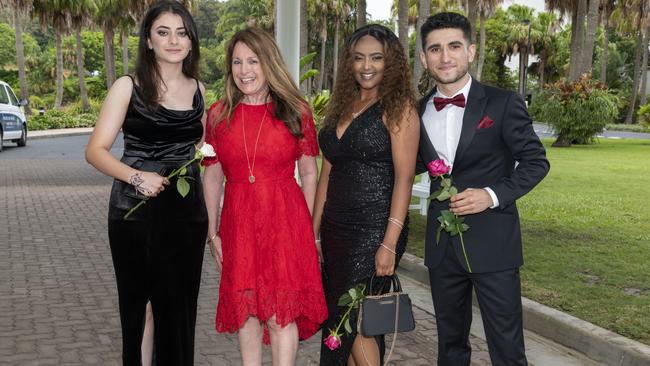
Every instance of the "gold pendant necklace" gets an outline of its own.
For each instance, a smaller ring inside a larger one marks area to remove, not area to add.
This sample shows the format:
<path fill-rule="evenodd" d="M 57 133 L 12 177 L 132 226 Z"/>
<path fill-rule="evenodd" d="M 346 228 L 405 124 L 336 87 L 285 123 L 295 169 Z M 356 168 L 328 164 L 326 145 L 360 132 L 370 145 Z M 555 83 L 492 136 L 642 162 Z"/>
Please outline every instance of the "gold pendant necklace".
<path fill-rule="evenodd" d="M 375 98 L 371 98 L 358 112 L 352 112 L 353 119 L 356 119 L 362 112 L 366 110 L 366 109 L 370 104 L 372 102 L 376 99 Z"/>
<path fill-rule="evenodd" d="M 255 177 L 253 173 L 254 169 L 257 151 L 258 143 L 260 135 L 261 130 L 267 113 L 267 109 L 265 105 L 265 111 L 259 127 L 254 148 L 253 158 L 252 165 L 251 165 L 248 152 L 247 145 L 245 128 L 244 119 L 243 114 L 244 116 L 244 105 L 242 102 L 241 120 L 245 152 L 249 173 L 249 183 L 252 184 L 255 182 Z"/>

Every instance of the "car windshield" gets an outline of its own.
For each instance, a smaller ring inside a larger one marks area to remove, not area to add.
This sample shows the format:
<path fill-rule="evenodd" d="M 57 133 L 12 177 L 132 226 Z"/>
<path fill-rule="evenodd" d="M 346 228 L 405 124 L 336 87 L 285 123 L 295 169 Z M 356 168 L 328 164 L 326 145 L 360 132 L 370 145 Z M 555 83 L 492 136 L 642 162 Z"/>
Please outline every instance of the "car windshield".
<path fill-rule="evenodd" d="M 8 87 L 7 88 L 7 93 L 11 102 L 11 104 L 16 105 L 16 106 L 19 104 L 17 99 L 12 89 Z"/>
<path fill-rule="evenodd" d="M 5 86 L 1 85 L 0 86 L 0 104 L 7 104 L 9 103 L 9 99 L 8 99 Z"/>

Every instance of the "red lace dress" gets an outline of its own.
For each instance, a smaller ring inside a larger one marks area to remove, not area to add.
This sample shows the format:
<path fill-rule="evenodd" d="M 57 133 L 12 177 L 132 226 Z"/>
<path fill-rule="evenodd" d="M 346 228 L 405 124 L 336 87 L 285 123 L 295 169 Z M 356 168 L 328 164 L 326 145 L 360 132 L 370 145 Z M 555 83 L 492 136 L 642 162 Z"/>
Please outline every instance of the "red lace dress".
<path fill-rule="evenodd" d="M 226 180 L 224 198 L 219 230 L 222 241 L 223 262 L 216 319 L 217 332 L 237 332 L 249 317 L 257 317 L 264 325 L 264 343 L 270 343 L 265 322 L 275 314 L 277 323 L 283 326 L 296 321 L 300 339 L 306 339 L 318 331 L 320 325 L 328 316 L 314 240 L 311 217 L 302 191 L 294 177 L 295 161 L 303 155 L 315 156 L 319 153 L 313 119 L 309 113 L 302 116 L 302 130 L 304 137 L 299 140 L 293 136 L 281 120 L 275 119 L 272 112 L 272 104 L 260 105 L 238 104 L 229 125 L 226 121 L 214 125 L 219 106 L 218 101 L 208 109 L 208 124 L 205 141 L 215 147 L 216 157 L 204 160 L 205 166 L 221 162 Z M 244 144 L 244 131 L 248 150 L 248 156 L 255 180 L 253 184 L 249 182 L 250 174 Z M 259 130 L 259 139 L 254 151 Z"/>

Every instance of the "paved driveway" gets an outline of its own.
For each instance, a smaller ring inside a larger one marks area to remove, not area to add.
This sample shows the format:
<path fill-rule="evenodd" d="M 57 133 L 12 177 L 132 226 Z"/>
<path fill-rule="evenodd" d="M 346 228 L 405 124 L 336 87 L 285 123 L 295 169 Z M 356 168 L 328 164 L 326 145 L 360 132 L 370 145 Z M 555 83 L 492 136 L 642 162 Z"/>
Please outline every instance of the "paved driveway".
<path fill-rule="evenodd" d="M 24 148 L 7 147 L 0 155 L 0 276 L 0 365 L 120 365 L 121 345 L 116 288 L 107 237 L 107 203 L 111 180 L 96 171 L 83 160 L 83 150 L 88 136 L 78 136 L 33 140 Z M 218 334 L 214 331 L 214 312 L 217 301 L 218 275 L 206 251 L 199 303 L 195 360 L 197 365 L 240 365 L 236 337 Z M 433 315 L 416 307 L 417 330 L 400 336 L 395 351 L 395 364 L 429 365 L 434 363 L 436 338 Z M 317 365 L 320 334 L 301 344 L 297 365 Z M 473 337 L 474 365 L 489 365 L 485 342 Z M 265 364 L 270 364 L 270 350 L 265 349 Z M 119 153 L 119 143 L 114 152 Z"/>

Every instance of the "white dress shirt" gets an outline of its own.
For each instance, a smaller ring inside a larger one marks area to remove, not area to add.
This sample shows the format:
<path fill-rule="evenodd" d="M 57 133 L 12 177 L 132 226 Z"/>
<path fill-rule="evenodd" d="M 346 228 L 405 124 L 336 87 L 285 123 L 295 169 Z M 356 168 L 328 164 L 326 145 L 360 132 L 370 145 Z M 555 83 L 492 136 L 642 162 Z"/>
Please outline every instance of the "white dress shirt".
<path fill-rule="evenodd" d="M 463 93 L 466 103 L 472 81 L 471 75 L 466 84 L 455 94 L 451 96 L 447 96 L 441 93 L 439 89 L 434 93 L 428 101 L 422 119 L 428 136 L 438 155 L 450 168 L 450 174 L 453 169 L 457 147 L 460 139 L 465 108 L 459 107 L 452 104 L 447 104 L 442 110 L 437 111 L 433 102 L 433 97 L 450 98 Z M 499 203 L 496 195 L 493 190 L 488 187 L 483 187 L 492 198 L 493 204 L 490 208 L 498 207 Z"/>

